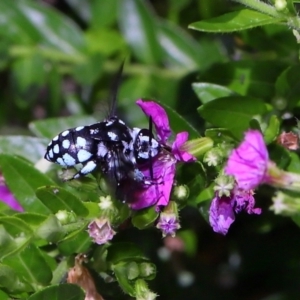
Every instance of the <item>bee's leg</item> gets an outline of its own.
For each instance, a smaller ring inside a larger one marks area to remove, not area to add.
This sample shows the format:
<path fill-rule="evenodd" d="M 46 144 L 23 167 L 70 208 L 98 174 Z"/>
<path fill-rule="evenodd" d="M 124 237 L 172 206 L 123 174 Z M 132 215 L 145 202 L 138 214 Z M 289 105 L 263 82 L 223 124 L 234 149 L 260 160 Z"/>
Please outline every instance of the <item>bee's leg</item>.
<path fill-rule="evenodd" d="M 95 170 L 96 166 L 97 168 L 97 164 L 96 160 L 89 160 L 91 161 L 87 161 L 79 171 L 74 175 L 72 179 L 75 179 L 88 174 Z"/>

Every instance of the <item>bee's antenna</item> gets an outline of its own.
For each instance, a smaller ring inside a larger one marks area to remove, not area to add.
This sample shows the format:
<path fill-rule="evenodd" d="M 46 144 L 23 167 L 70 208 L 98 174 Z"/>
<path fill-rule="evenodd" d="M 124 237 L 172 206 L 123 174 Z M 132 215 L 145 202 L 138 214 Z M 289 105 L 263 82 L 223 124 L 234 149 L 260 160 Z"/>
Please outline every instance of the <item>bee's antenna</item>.
<path fill-rule="evenodd" d="M 151 116 L 150 118 L 149 116 L 149 130 L 150 134 L 149 143 L 149 159 L 150 163 L 149 164 L 151 181 L 152 180 L 154 179 L 153 170 L 152 154 L 151 152 L 152 136 L 153 125 Z"/>
<path fill-rule="evenodd" d="M 115 78 L 111 87 L 110 95 L 111 101 L 110 100 L 109 116 L 108 116 L 109 118 L 115 116 L 116 110 L 117 97 L 119 89 L 122 79 L 123 67 L 124 67 L 125 59 L 121 64 L 116 74 Z"/>

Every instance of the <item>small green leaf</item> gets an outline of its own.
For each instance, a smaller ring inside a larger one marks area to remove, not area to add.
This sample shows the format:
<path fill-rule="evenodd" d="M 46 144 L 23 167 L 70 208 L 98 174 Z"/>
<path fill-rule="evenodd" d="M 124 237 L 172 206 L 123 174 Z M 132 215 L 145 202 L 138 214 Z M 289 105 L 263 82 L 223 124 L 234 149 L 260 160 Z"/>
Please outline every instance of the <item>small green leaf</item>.
<path fill-rule="evenodd" d="M 247 97 L 237 96 L 235 97 L 228 97 L 220 98 L 205 104 L 201 106 L 198 110 L 200 114 L 205 120 L 209 122 L 215 126 L 227 128 L 230 130 L 235 137 L 240 138 L 243 136 L 243 132 L 249 127 L 249 123 L 254 116 L 263 114 L 266 110 L 264 103 L 260 100 L 255 98 Z"/>
<path fill-rule="evenodd" d="M 218 98 L 235 95 L 236 93 L 228 88 L 220 85 L 209 83 L 204 82 L 201 82 L 197 83 L 193 83 L 192 86 L 200 101 L 204 104 L 208 103 L 209 102 Z"/>
<path fill-rule="evenodd" d="M 96 123 L 96 119 L 90 116 L 73 116 L 71 117 L 57 118 L 42 120 L 35 121 L 30 123 L 29 126 L 30 130 L 36 135 L 40 137 L 48 138 L 49 140 L 59 133 L 67 129 L 72 128 L 79 126 L 88 125 L 95 123 Z"/>
<path fill-rule="evenodd" d="M 81 288 L 77 285 L 69 284 L 58 284 L 60 285 L 51 286 L 44 289 L 32 295 L 27 299 L 30 300 L 40 300 L 44 299 L 59 300 L 84 300 L 85 298 L 85 294 Z"/>
<path fill-rule="evenodd" d="M 25 211 L 30 212 L 34 212 L 38 213 L 45 214 L 49 213 L 49 211 L 37 198 L 35 194 L 36 189 L 41 186 L 50 185 L 55 184 L 47 177 L 34 168 L 34 167 L 23 160 L 15 156 L 11 156 L 4 154 L 0 154 L 0 166 L 8 186 Z"/>
<path fill-rule="evenodd" d="M 35 163 L 44 156 L 46 147 L 48 140 L 46 139 L 39 138 L 27 136 L 19 136 L 0 136 L 0 153 L 23 156 L 31 162 Z"/>
<path fill-rule="evenodd" d="M 300 159 L 298 155 L 294 152 L 290 152 L 289 155 L 290 153 L 290 159 L 291 159 L 289 164 L 287 168 L 287 171 L 290 172 L 298 173 L 299 175 L 300 165 Z"/>
<path fill-rule="evenodd" d="M 180 230 L 177 234 L 178 237 L 181 238 L 184 243 L 185 247 L 185 251 L 188 255 L 193 257 L 197 252 L 197 242 L 198 240 L 194 230 Z"/>
<path fill-rule="evenodd" d="M 266 143 L 267 144 L 268 144 L 274 141 L 277 137 L 279 133 L 280 129 L 280 122 L 277 116 L 276 115 L 272 115 L 269 120 L 268 125 L 264 132 L 264 139 Z"/>
<path fill-rule="evenodd" d="M 211 200 L 214 198 L 215 193 L 213 189 L 213 185 L 210 185 L 210 186 L 200 191 L 200 192 L 197 196 L 195 203 L 199 203 Z"/>
<path fill-rule="evenodd" d="M 248 9 L 243 9 L 241 10 L 232 12 L 213 18 L 206 20 L 196 22 L 189 25 L 189 28 L 192 29 L 205 32 L 215 32 L 219 33 L 224 32 L 230 32 L 239 31 L 265 25 L 279 23 L 284 20 L 285 17 L 279 18 L 275 18 L 271 16 L 252 10 Z"/>
<path fill-rule="evenodd" d="M 60 187 L 56 186 L 44 186 L 46 187 L 41 187 L 37 189 L 36 194 L 43 204 L 48 208 L 55 214 L 60 210 L 65 210 L 70 212 L 74 212 L 76 215 L 84 217 L 88 215 L 88 211 L 79 199 L 75 195 L 68 191 Z"/>
<path fill-rule="evenodd" d="M 158 29 L 154 14 L 153 13 L 150 6 L 145 1 L 139 0 L 123 0 L 119 2 L 119 13 L 118 17 L 121 31 L 125 37 L 136 57 L 142 62 L 152 64 L 160 62 L 162 57 L 162 51 L 158 39 Z"/>
<path fill-rule="evenodd" d="M 144 209 L 140 210 L 134 213 L 134 214 L 132 217 L 132 224 L 139 229 L 144 229 L 148 227 L 154 223 L 158 216 L 159 215 L 154 206 Z"/>
<path fill-rule="evenodd" d="M 47 264 L 43 256 L 38 248 L 32 244 L 25 248 L 20 252 L 16 255 L 5 258 L 3 261 L 4 264 L 9 266 L 14 269 L 16 273 L 24 278 L 30 283 L 34 285 L 45 285 L 49 284 L 52 278 L 52 273 L 50 268 Z"/>

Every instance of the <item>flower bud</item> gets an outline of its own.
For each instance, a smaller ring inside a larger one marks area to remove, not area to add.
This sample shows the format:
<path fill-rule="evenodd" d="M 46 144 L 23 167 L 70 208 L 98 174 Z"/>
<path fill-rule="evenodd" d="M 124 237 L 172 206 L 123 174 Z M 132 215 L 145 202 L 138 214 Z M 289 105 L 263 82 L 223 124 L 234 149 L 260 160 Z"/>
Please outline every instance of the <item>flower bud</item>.
<path fill-rule="evenodd" d="M 126 268 L 127 274 L 127 276 L 129 280 L 133 280 L 137 278 L 140 274 L 139 273 L 139 268 L 137 263 L 135 262 L 131 262 L 129 263 L 128 263 Z"/>
<path fill-rule="evenodd" d="M 275 1 L 274 5 L 277 11 L 282 11 L 286 9 L 287 8 L 287 4 L 286 0 L 275 0 Z"/>
<path fill-rule="evenodd" d="M 144 263 L 141 263 L 139 267 L 140 271 L 140 275 L 143 277 L 148 277 L 156 274 L 156 268 L 154 264 L 146 262 L 142 262 Z"/>
<path fill-rule="evenodd" d="M 186 200 L 189 196 L 189 188 L 185 185 L 178 185 L 173 188 L 172 197 L 179 201 L 182 201 Z"/>
<path fill-rule="evenodd" d="M 113 238 L 113 237 L 116 233 L 111 227 L 110 221 L 106 218 L 98 218 L 100 219 L 96 219 L 89 224 L 88 227 L 88 231 L 89 235 L 94 241 L 96 243 L 100 245 L 104 244 Z"/>
<path fill-rule="evenodd" d="M 223 158 L 223 154 L 221 150 L 222 149 L 217 148 L 213 148 L 205 153 L 203 161 L 209 166 L 211 166 L 215 167 L 220 164 L 222 163 L 224 156 Z"/>
<path fill-rule="evenodd" d="M 202 138 L 195 139 L 187 141 L 181 148 L 183 150 L 189 153 L 194 156 L 199 158 L 200 157 L 213 147 L 213 140 L 210 138 L 206 137 L 202 137 Z"/>
<path fill-rule="evenodd" d="M 224 196 L 229 197 L 231 192 L 235 185 L 235 182 L 233 177 L 222 174 L 223 175 L 219 175 L 215 180 L 215 183 L 214 190 L 216 193 L 218 197 L 220 197 Z"/>
<path fill-rule="evenodd" d="M 65 225 L 71 223 L 76 222 L 76 216 L 74 212 L 72 212 L 64 210 L 59 210 L 55 215 L 56 217 L 62 225 Z"/>
<path fill-rule="evenodd" d="M 273 210 L 275 214 L 279 214 L 283 215 L 290 216 L 297 214 L 299 214 L 300 210 L 300 198 L 295 197 L 279 191 L 275 195 L 272 200 L 273 204 L 270 208 L 270 210 Z"/>
<path fill-rule="evenodd" d="M 169 203 L 160 214 L 156 227 L 162 231 L 163 238 L 164 237 L 170 234 L 173 238 L 176 234 L 176 232 L 180 227 L 178 213 L 177 209 L 177 205 L 175 202 L 171 201 Z"/>
<path fill-rule="evenodd" d="M 137 300 L 155 300 L 157 296 L 157 295 L 150 290 L 149 289 L 146 283 L 143 279 L 137 279 L 135 283 L 135 291 L 136 295 L 135 295 Z"/>

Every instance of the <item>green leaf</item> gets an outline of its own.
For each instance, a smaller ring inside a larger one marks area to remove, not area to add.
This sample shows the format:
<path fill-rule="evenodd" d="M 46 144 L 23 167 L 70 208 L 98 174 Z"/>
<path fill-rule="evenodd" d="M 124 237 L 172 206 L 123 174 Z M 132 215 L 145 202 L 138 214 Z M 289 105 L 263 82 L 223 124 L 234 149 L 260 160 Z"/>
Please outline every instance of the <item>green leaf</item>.
<path fill-rule="evenodd" d="M 200 82 L 198 83 L 193 83 L 192 86 L 193 89 L 197 95 L 202 104 L 205 104 L 209 102 L 218 98 L 235 95 L 235 92 L 226 87 L 220 85 L 209 83 L 204 82 Z"/>
<path fill-rule="evenodd" d="M 46 262 L 43 256 L 38 248 L 31 244 L 32 245 L 28 246 L 16 255 L 5 258 L 3 261 L 4 264 L 9 266 L 14 269 L 16 273 L 24 278 L 30 283 L 34 285 L 45 285 L 49 284 L 52 278 L 52 273 L 50 268 Z"/>
<path fill-rule="evenodd" d="M 215 143 L 219 143 L 221 144 L 225 142 L 229 142 L 229 143 L 235 140 L 237 140 L 236 139 L 228 129 L 220 128 L 210 128 L 212 129 L 207 129 L 205 132 L 205 136 L 211 138 Z"/>
<path fill-rule="evenodd" d="M 22 156 L 29 160 L 30 162 L 35 163 L 44 156 L 46 147 L 48 140 L 44 139 L 27 136 L 21 136 L 15 135 L 17 136 L 0 136 L 0 153 Z"/>
<path fill-rule="evenodd" d="M 20 248 L 18 246 L 16 242 L 11 235 L 7 232 L 6 228 L 2 225 L 0 225 L 0 255 L 1 259 L 7 256 L 8 255 L 13 254 L 18 251 L 19 251 Z M 21 247 L 23 246 L 22 244 Z"/>
<path fill-rule="evenodd" d="M 117 264 L 120 262 L 140 259 L 145 260 L 145 258 L 142 252 L 135 244 L 131 243 L 123 242 L 125 243 L 115 243 L 108 247 L 107 260 L 109 262 L 113 264 Z"/>
<path fill-rule="evenodd" d="M 4 154 L 0 154 L 0 166 L 6 181 L 6 183 L 11 191 L 24 209 L 24 210 L 28 212 L 32 212 L 44 214 L 48 214 L 49 210 L 38 200 L 35 194 L 36 189 L 42 186 L 55 184 L 47 177 L 34 168 L 34 167 L 23 160 L 15 156 L 11 156 Z"/>
<path fill-rule="evenodd" d="M 198 202 L 199 191 L 201 191 L 205 188 L 207 179 L 207 174 L 205 173 L 205 169 L 202 164 L 202 163 L 198 161 L 190 165 L 189 164 L 185 164 L 181 166 L 180 171 L 178 175 L 178 182 L 180 182 L 180 184 L 184 184 L 188 186 L 189 190 L 189 194 L 188 203 L 191 205 L 196 205 L 194 204 Z M 186 205 L 185 201 L 182 201 L 181 205 Z"/>
<path fill-rule="evenodd" d="M 298 155 L 294 152 L 289 152 L 290 158 L 290 162 L 287 168 L 287 171 L 290 172 L 298 173 L 299 175 L 300 165 L 300 159 Z"/>
<path fill-rule="evenodd" d="M 49 140 L 59 133 L 67 129 L 72 128 L 79 126 L 89 125 L 97 122 L 96 119 L 90 116 L 71 116 L 73 117 L 54 118 L 52 119 L 40 120 L 32 122 L 29 125 L 30 130 L 36 135 L 40 137 L 44 137 L 49 139 Z"/>
<path fill-rule="evenodd" d="M 188 255 L 193 257 L 197 252 L 197 242 L 198 240 L 194 230 L 180 230 L 177 234 L 178 237 L 181 238 L 184 243 L 185 247 L 185 251 Z"/>
<path fill-rule="evenodd" d="M 159 39 L 163 52 L 163 57 L 167 64 L 176 67 L 180 67 L 186 69 L 198 69 L 198 65 L 204 68 L 203 64 L 206 64 L 207 60 L 199 60 L 200 56 L 199 54 L 202 50 L 198 43 L 194 40 L 184 31 L 179 27 L 171 23 L 161 21 L 159 24 Z"/>
<path fill-rule="evenodd" d="M 144 209 L 140 210 L 134 213 L 134 214 L 132 217 L 132 223 L 136 228 L 140 229 L 144 229 L 148 227 L 154 223 L 158 216 L 159 215 L 154 206 Z"/>
<path fill-rule="evenodd" d="M 44 289 L 32 295 L 27 299 L 30 300 L 40 300 L 44 299 L 59 300 L 83 300 L 85 299 L 85 295 L 83 291 L 78 285 L 68 284 L 58 284 L 60 285 L 51 286 Z"/>
<path fill-rule="evenodd" d="M 274 141 L 277 137 L 279 133 L 280 129 L 280 122 L 277 116 L 276 115 L 272 115 L 269 120 L 267 128 L 264 131 L 264 139 L 266 143 L 267 144 L 268 144 Z"/>
<path fill-rule="evenodd" d="M 11 292 L 16 292 L 14 293 L 21 292 L 27 292 L 32 291 L 32 287 L 23 281 L 13 268 L 3 264 L 0 264 L 0 286 Z M 0 299 L 6 299 L 1 297 L 1 290 L 0 293 Z"/>
<path fill-rule="evenodd" d="M 260 100 L 255 98 L 247 97 L 237 96 L 235 97 L 228 97 L 220 98 L 205 104 L 201 106 L 198 110 L 201 116 L 207 121 L 214 125 L 214 126 L 228 128 L 236 138 L 241 138 L 245 130 L 249 128 L 249 123 L 254 116 L 263 114 L 266 110 L 264 103 Z"/>
<path fill-rule="evenodd" d="M 84 85 L 93 85 L 95 82 L 100 76 L 103 71 L 103 58 L 101 54 L 97 53 L 93 54 L 90 54 L 86 60 L 83 63 L 75 65 L 72 72 L 75 79 L 80 83 Z"/>
<path fill-rule="evenodd" d="M 189 123 L 180 115 L 173 109 L 170 107 L 164 104 L 159 102 L 159 103 L 165 110 L 169 118 L 170 124 L 172 131 L 176 133 L 184 131 L 188 131 L 189 133 L 189 139 L 198 138 L 200 137 L 200 133 Z"/>
<path fill-rule="evenodd" d="M 53 9 L 49 6 L 43 6 L 32 1 L 13 1 L 5 0 L 0 2 L 0 10 L 2 21 L 0 25 L 0 35 L 8 37 L 11 40 L 16 44 L 25 43 L 39 43 L 47 48 L 54 49 L 69 55 L 77 56 L 81 56 L 85 47 L 85 43 L 80 30 L 75 23 L 74 23 L 64 15 L 61 15 L 58 11 Z"/>
<path fill-rule="evenodd" d="M 158 28 L 155 16 L 147 2 L 140 0 L 123 0 L 119 2 L 119 13 L 118 17 L 121 31 L 122 31 L 135 56 L 141 61 L 150 64 L 160 63 L 162 56 L 162 51 L 158 39 Z"/>
<path fill-rule="evenodd" d="M 54 243 L 55 243 L 62 239 L 66 232 L 58 220 L 54 215 L 49 215 L 46 220 L 42 223 L 40 225 L 36 230 L 35 234 L 41 238 L 44 239 L 49 242 Z"/>
<path fill-rule="evenodd" d="M 278 76 L 286 66 L 280 61 L 267 61 L 259 60 L 261 61 L 246 60 L 244 61 L 233 61 L 220 64 L 216 64 L 201 76 L 201 81 L 208 82 L 224 86 L 236 93 L 240 95 L 245 95 L 268 100 L 274 96 L 275 87 L 274 83 Z"/>
<path fill-rule="evenodd" d="M 77 215 L 83 217 L 88 215 L 88 211 L 81 201 L 75 195 L 68 191 L 60 187 L 54 186 L 48 186 L 44 187 L 37 188 L 36 194 L 43 204 L 48 208 L 55 214 L 60 210 L 65 210 L 70 212 L 74 212 Z"/>
<path fill-rule="evenodd" d="M 270 160 L 276 163 L 278 168 L 283 169 L 285 169 L 290 165 L 291 159 L 290 151 L 277 144 L 272 143 L 269 147 L 268 146 Z"/>
<path fill-rule="evenodd" d="M 300 78 L 299 69 L 300 65 L 295 65 L 289 67 L 280 74 L 277 80 L 275 85 L 276 91 L 276 98 L 273 102 L 275 107 L 280 110 L 287 109 L 291 110 L 299 103 L 300 99 L 300 89 L 299 82 Z"/>
<path fill-rule="evenodd" d="M 92 15 L 91 22 L 90 26 L 93 28 L 99 28 L 103 29 L 114 23 L 116 19 L 117 11 L 118 0 L 111 0 L 109 1 L 91 1 L 91 13 Z M 83 1 L 79 0 L 79 3 Z M 108 39 L 107 42 L 109 42 Z"/>
<path fill-rule="evenodd" d="M 86 22 L 89 22 L 91 18 L 91 1 L 72 0 L 66 0 L 66 1 L 71 8 L 78 14 L 78 16 Z"/>
<path fill-rule="evenodd" d="M 213 18 L 206 20 L 196 22 L 189 25 L 189 28 L 192 29 L 205 32 L 215 32 L 219 33 L 224 32 L 230 32 L 239 31 L 265 25 L 279 23 L 284 20 L 285 17 L 279 18 L 275 18 L 271 16 L 252 10 L 248 9 L 243 9 L 241 10 L 232 12 Z"/>
<path fill-rule="evenodd" d="M 46 75 L 44 68 L 44 60 L 41 55 L 35 54 L 36 55 L 29 56 L 25 58 L 20 58 L 15 61 L 12 66 L 13 77 L 17 80 L 17 86 L 20 92 L 24 92 L 31 87 L 36 86 L 40 87 L 45 83 Z M 24 76 L 25 71 L 27 76 Z"/>
<path fill-rule="evenodd" d="M 27 238 L 32 236 L 33 232 L 33 230 L 22 220 L 14 216 L 7 216 L 5 217 L 0 217 L 0 224 L 2 224 L 10 235 L 14 237 L 18 237 L 20 236 L 23 238 L 22 239 L 27 237 Z"/>
<path fill-rule="evenodd" d="M 58 248 L 62 254 L 66 255 L 70 255 L 76 253 L 83 253 L 87 251 L 90 247 L 92 243 L 91 239 L 87 232 L 86 231 L 86 227 L 88 226 L 85 226 L 80 229 L 74 232 L 73 232 L 61 241 L 59 242 L 58 247 Z"/>
<path fill-rule="evenodd" d="M 104 56 L 109 56 L 115 53 L 120 52 L 125 52 L 127 48 L 124 40 L 120 33 L 114 29 L 106 28 L 95 29 L 91 29 L 85 32 L 85 35 L 90 53 L 100 53 Z M 101 1 L 96 3 L 107 3 Z"/>
<path fill-rule="evenodd" d="M 0 291 L 0 299 L 3 300 L 9 300 L 9 297 L 6 293 L 1 290 Z M 1 275 L 0 277 L 0 282 L 1 280 Z"/>

